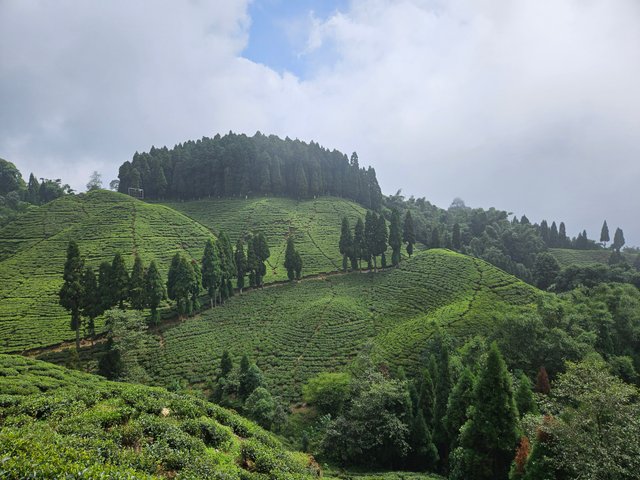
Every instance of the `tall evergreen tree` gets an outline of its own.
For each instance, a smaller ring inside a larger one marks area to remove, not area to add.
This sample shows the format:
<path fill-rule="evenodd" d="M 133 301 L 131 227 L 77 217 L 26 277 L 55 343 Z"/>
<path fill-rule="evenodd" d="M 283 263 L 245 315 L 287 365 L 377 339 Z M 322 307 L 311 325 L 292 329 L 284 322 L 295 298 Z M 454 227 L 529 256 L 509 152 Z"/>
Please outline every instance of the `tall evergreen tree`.
<path fill-rule="evenodd" d="M 448 341 L 438 329 L 434 341 L 436 367 L 434 376 L 435 398 L 433 429 L 433 438 L 438 451 L 439 456 L 445 463 L 448 459 L 451 440 L 449 433 L 444 422 L 444 418 L 446 417 L 448 400 L 452 389 L 452 382 L 450 370 L 449 345 Z"/>
<path fill-rule="evenodd" d="M 262 287 L 264 275 L 266 274 L 266 262 L 270 255 L 270 252 L 266 238 L 263 233 L 260 232 L 253 237 L 254 249 L 257 261 L 255 265 L 256 285 Z"/>
<path fill-rule="evenodd" d="M 93 337 L 95 334 L 95 318 L 102 314 L 101 303 L 99 295 L 98 283 L 94 271 L 89 267 L 84 267 L 81 281 L 83 293 L 81 305 L 81 315 L 88 318 L 87 330 L 89 335 Z"/>
<path fill-rule="evenodd" d="M 549 246 L 554 247 L 559 247 L 558 243 L 559 235 L 556 223 L 557 222 L 553 221 L 550 228 L 549 233 Z"/>
<path fill-rule="evenodd" d="M 59 300 L 61 306 L 71 313 L 71 321 L 70 326 L 76 333 L 76 350 L 79 350 L 80 346 L 81 311 L 84 293 L 82 282 L 84 262 L 80 255 L 78 244 L 74 241 L 70 241 L 67 248 L 67 253 L 63 276 L 64 282 L 59 293 Z"/>
<path fill-rule="evenodd" d="M 200 309 L 201 306 L 199 300 L 199 296 L 201 291 L 202 285 L 202 277 L 201 268 L 195 259 L 192 259 L 190 263 L 191 264 L 194 280 L 191 286 L 190 295 L 191 293 L 191 303 L 192 313 L 193 313 Z"/>
<path fill-rule="evenodd" d="M 361 269 L 362 268 L 361 263 L 362 260 L 367 258 L 366 253 L 366 242 L 364 228 L 364 224 L 361 218 L 358 218 L 357 222 L 354 229 L 354 254 L 358 260 L 358 268 Z"/>
<path fill-rule="evenodd" d="M 400 224 L 400 215 L 397 209 L 394 208 L 392 211 L 390 224 L 389 235 L 389 245 L 392 249 L 392 265 L 396 266 L 400 263 L 402 240 L 402 234 Z"/>
<path fill-rule="evenodd" d="M 39 205 L 40 203 L 39 191 L 40 185 L 33 173 L 31 173 L 29 179 L 27 189 L 27 196 L 26 200 L 30 203 L 35 205 Z"/>
<path fill-rule="evenodd" d="M 233 367 L 233 363 L 229 353 L 226 349 L 221 357 L 220 366 L 220 373 L 218 378 L 226 378 L 232 371 Z"/>
<path fill-rule="evenodd" d="M 410 445 L 412 450 L 409 457 L 409 468 L 420 471 L 431 471 L 435 470 L 439 458 L 437 449 L 433 442 L 431 434 L 422 410 L 418 409 L 418 411 L 413 415 L 410 433 Z"/>
<path fill-rule="evenodd" d="M 235 252 L 236 274 L 236 284 L 241 294 L 244 287 L 244 283 L 245 277 L 247 270 L 247 259 L 244 250 L 244 243 L 241 237 L 236 243 Z"/>
<path fill-rule="evenodd" d="M 292 235 L 290 235 L 287 240 L 285 255 L 284 266 L 287 271 L 287 274 L 290 281 L 294 280 L 296 276 L 295 274 L 296 270 L 296 251 L 294 241 Z"/>
<path fill-rule="evenodd" d="M 546 220 L 542 220 L 542 221 L 539 228 L 540 235 L 544 243 L 548 246 L 549 246 L 549 229 L 548 224 Z"/>
<path fill-rule="evenodd" d="M 141 257 L 136 253 L 129 284 L 129 296 L 132 308 L 136 310 L 143 310 L 146 304 L 144 282 L 144 268 Z"/>
<path fill-rule="evenodd" d="M 295 276 L 297 280 L 301 280 L 301 274 L 303 266 L 303 262 L 300 254 L 297 250 L 295 253 L 294 263 L 295 275 Z"/>
<path fill-rule="evenodd" d="M 528 413 L 537 413 L 537 406 L 533 397 L 532 384 L 526 374 L 522 373 L 519 379 L 518 387 L 515 393 L 515 398 L 516 406 L 521 417 Z"/>
<path fill-rule="evenodd" d="M 219 232 L 218 240 L 220 255 L 222 276 L 221 289 L 224 293 L 224 299 L 228 298 L 233 295 L 232 279 L 237 275 L 237 268 L 233 251 L 233 248 L 229 237 L 224 230 Z"/>
<path fill-rule="evenodd" d="M 157 268 L 155 261 L 151 261 L 150 265 L 145 274 L 145 279 L 144 283 L 145 289 L 145 296 L 147 304 L 151 311 L 151 322 L 156 325 L 159 323 L 159 315 L 157 310 L 159 305 L 166 297 L 166 290 L 160 274 Z"/>
<path fill-rule="evenodd" d="M 210 307 L 213 308 L 215 306 L 218 293 L 220 287 L 223 279 L 221 266 L 220 251 L 211 239 L 208 239 L 206 243 L 202 260 L 201 272 L 202 274 L 202 284 L 209 296 L 210 300 Z"/>
<path fill-rule="evenodd" d="M 465 368 L 460 375 L 448 398 L 447 407 L 447 412 L 443 422 L 446 427 L 450 440 L 450 451 L 453 451 L 458 445 L 460 430 L 468 419 L 468 411 L 473 401 L 473 396 L 474 378 L 471 370 Z"/>
<path fill-rule="evenodd" d="M 169 271 L 167 286 L 167 292 L 170 299 L 176 301 L 179 315 L 191 315 L 193 311 L 192 295 L 194 290 L 197 285 L 197 278 L 192 265 L 190 261 L 179 252 L 174 255 Z"/>
<path fill-rule="evenodd" d="M 99 300 L 101 304 L 101 310 L 105 311 L 114 306 L 116 302 L 114 301 L 111 289 L 111 264 L 105 260 L 99 265 L 98 272 L 98 282 Z"/>
<path fill-rule="evenodd" d="M 113 302 L 118 305 L 122 311 L 124 308 L 124 303 L 129 297 L 129 277 L 123 257 L 120 253 L 116 253 L 113 259 L 111 267 L 110 278 L 111 283 L 110 288 Z"/>
<path fill-rule="evenodd" d="M 387 249 L 388 233 L 385 217 L 381 214 L 377 216 L 377 220 L 375 234 L 375 245 L 374 262 L 375 260 L 375 255 L 381 255 L 381 265 L 383 268 L 386 267 L 386 262 L 385 253 Z"/>
<path fill-rule="evenodd" d="M 409 256 L 413 255 L 414 246 L 416 239 L 415 227 L 410 211 L 408 210 L 405 216 L 403 227 L 403 241 L 407 244 L 406 249 Z"/>
<path fill-rule="evenodd" d="M 452 246 L 455 251 L 459 251 L 461 248 L 461 232 L 459 223 L 455 222 L 453 226 L 452 231 Z"/>
<path fill-rule="evenodd" d="M 341 233 L 339 241 L 339 250 L 343 258 L 342 265 L 343 271 L 346 271 L 348 267 L 348 261 L 353 255 L 353 237 L 349 223 L 348 219 L 345 215 L 342 220 L 341 229 Z"/>
<path fill-rule="evenodd" d="M 248 240 L 247 251 L 247 270 L 249 277 L 249 283 L 251 287 L 258 287 L 256 273 L 259 268 L 258 263 L 259 262 L 255 247 L 255 239 L 252 235 Z"/>
<path fill-rule="evenodd" d="M 485 480 L 506 479 L 518 443 L 517 412 L 514 401 L 511 380 L 504 361 L 495 341 L 489 351 L 486 363 L 474 388 L 474 401 L 469 420 L 465 423 L 460 435 L 460 444 L 454 455 L 454 467 L 450 478 L 457 480 Z"/>
<path fill-rule="evenodd" d="M 604 245 L 610 241 L 609 231 L 608 226 L 606 220 L 605 220 L 602 226 L 600 237 L 600 242 Z"/>
<path fill-rule="evenodd" d="M 559 226 L 559 229 L 558 238 L 560 246 L 564 248 L 568 246 L 568 238 L 566 232 L 566 227 L 564 223 L 565 222 L 561 222 Z"/>
<path fill-rule="evenodd" d="M 373 259 L 374 270 L 376 267 L 376 258 L 375 254 L 377 241 L 376 233 L 378 224 L 377 215 L 371 211 L 367 211 L 365 218 L 364 229 L 364 233 L 366 249 L 366 257 L 369 270 L 371 270 L 371 259 Z"/>
<path fill-rule="evenodd" d="M 616 228 L 616 229 L 612 246 L 613 248 L 616 252 L 620 252 L 620 249 L 624 246 L 625 242 L 624 234 L 623 233 L 622 229 L 618 228 Z"/>

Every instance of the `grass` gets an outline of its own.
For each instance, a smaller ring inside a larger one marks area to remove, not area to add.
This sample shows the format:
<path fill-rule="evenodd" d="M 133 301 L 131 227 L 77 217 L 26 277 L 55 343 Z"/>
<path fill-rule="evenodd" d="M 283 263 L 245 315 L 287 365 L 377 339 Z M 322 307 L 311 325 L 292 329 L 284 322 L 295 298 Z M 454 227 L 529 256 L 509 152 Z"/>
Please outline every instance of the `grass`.
<path fill-rule="evenodd" d="M 342 217 L 347 216 L 353 229 L 358 218 L 364 219 L 366 211 L 357 204 L 340 198 L 330 197 L 321 197 L 312 200 L 298 201 L 291 199 L 266 197 L 243 199 L 212 199 L 184 202 L 168 202 L 164 204 L 192 218 L 217 233 L 221 230 L 226 231 L 234 244 L 239 237 L 253 231 L 260 231 L 265 234 L 269 243 L 271 255 L 265 281 L 270 282 L 288 279 L 283 264 L 287 238 L 292 235 L 303 260 L 303 276 L 339 270 L 343 264 L 338 249 Z"/>
<path fill-rule="evenodd" d="M 203 389 L 214 375 L 223 350 L 229 350 L 236 363 L 245 352 L 262 368 L 271 391 L 290 401 L 299 400 L 302 386 L 308 378 L 322 371 L 340 370 L 349 364 L 369 344 L 374 357 L 393 365 L 411 369 L 419 361 L 426 341 L 433 333 L 435 324 L 439 324 L 455 337 L 462 338 L 478 333 L 487 333 L 510 315 L 516 315 L 533 308 L 539 292 L 532 287 L 480 260 L 445 250 L 430 250 L 416 255 L 396 269 L 385 270 L 376 274 L 352 273 L 345 275 L 328 275 L 320 279 L 308 279 L 296 284 L 270 287 L 232 298 L 224 306 L 209 310 L 192 319 L 152 333 L 138 356 L 155 384 L 168 385 L 181 381 Z M 41 358 L 61 363 L 68 361 L 65 352 L 45 355 Z M 82 353 L 87 365 L 94 366 L 99 352 L 98 348 L 90 362 L 91 348 Z"/>
<path fill-rule="evenodd" d="M 25 349 L 54 344 L 73 338 L 73 333 L 69 328 L 69 315 L 58 303 L 58 292 L 62 284 L 62 276 L 68 240 L 75 239 L 88 265 L 96 267 L 103 261 L 111 261 L 115 252 L 121 252 L 130 269 L 136 251 L 147 265 L 153 258 L 164 276 L 176 251 L 182 251 L 199 260 L 207 238 L 211 236 L 210 231 L 187 217 L 167 207 L 144 203 L 122 194 L 105 191 L 96 191 L 87 194 L 63 197 L 44 206 L 31 208 L 23 215 L 0 230 L 0 352 L 18 352 Z"/>
<path fill-rule="evenodd" d="M 562 268 L 571 265 L 577 265 L 584 266 L 592 264 L 608 264 L 609 257 L 611 256 L 611 250 L 585 250 L 563 249 L 549 249 L 549 252 L 553 255 Z M 628 263 L 633 264 L 636 256 L 622 252 L 622 254 Z"/>
<path fill-rule="evenodd" d="M 16 356 L 0 355 L 0 478 L 139 478 L 260 479 L 264 478 L 301 479 L 315 478 L 319 467 L 306 454 L 289 452 L 275 437 L 251 422 L 228 410 L 194 397 L 173 394 L 159 388 L 109 382 L 98 377 L 72 371 L 46 363 Z"/>

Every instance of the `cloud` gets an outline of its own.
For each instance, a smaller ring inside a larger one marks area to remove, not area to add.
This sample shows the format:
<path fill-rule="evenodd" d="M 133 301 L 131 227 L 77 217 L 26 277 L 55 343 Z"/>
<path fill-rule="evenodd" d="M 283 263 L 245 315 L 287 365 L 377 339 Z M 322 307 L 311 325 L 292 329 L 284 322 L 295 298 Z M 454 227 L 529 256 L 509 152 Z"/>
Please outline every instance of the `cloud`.
<path fill-rule="evenodd" d="M 290 46 L 308 65 L 304 79 L 242 58 L 251 30 L 247 1 L 211 2 L 48 2 L 8 0 L 0 4 L 0 156 L 15 161 L 22 170 L 65 179 L 80 188 L 94 168 L 113 179 L 118 165 L 135 151 L 227 131 L 262 132 L 313 140 L 348 153 L 357 149 L 362 161 L 375 166 L 384 191 L 391 194 L 398 188 L 446 207 L 453 197 L 460 196 L 469 204 L 505 208 L 535 219 L 563 219 L 573 235 L 582 227 L 595 237 L 603 219 L 624 228 L 628 241 L 640 244 L 640 224 L 635 220 L 640 194 L 635 184 L 640 177 L 640 55 L 640 4 L 634 0 L 524 0 L 516 3 L 481 0 L 352 1 L 347 8 L 323 18 L 306 12 L 300 23 L 309 27 L 306 43 Z"/>

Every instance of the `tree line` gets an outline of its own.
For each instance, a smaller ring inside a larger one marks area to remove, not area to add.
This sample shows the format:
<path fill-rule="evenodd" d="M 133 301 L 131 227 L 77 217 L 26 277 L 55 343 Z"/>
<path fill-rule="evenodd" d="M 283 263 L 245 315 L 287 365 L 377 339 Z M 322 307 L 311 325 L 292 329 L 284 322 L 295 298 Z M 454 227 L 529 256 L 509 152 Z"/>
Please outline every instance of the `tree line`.
<path fill-rule="evenodd" d="M 177 252 L 170 261 L 166 283 L 162 277 L 154 260 L 146 268 L 140 256 L 136 253 L 130 273 L 120 252 L 114 255 L 112 262 L 102 262 L 96 270 L 86 265 L 76 241 L 70 241 L 67 248 L 63 277 L 64 282 L 59 292 L 59 302 L 71 315 L 70 329 L 76 332 L 76 350 L 80 345 L 80 331 L 83 326 L 83 318 L 87 320 L 84 326 L 89 335 L 95 335 L 95 319 L 113 307 L 123 310 L 129 306 L 135 310 L 150 309 L 150 323 L 155 326 L 160 322 L 159 306 L 165 299 L 174 300 L 179 317 L 191 316 L 201 308 L 199 298 L 203 290 L 207 293 L 211 309 L 234 294 L 233 281 L 241 294 L 245 284 L 245 277 L 249 277 L 249 285 L 254 288 L 263 286 L 267 260 L 270 254 L 266 236 L 260 232 L 238 240 L 234 249 L 227 234 L 221 231 L 216 241 L 210 239 L 206 242 L 201 262 L 188 258 L 181 252 Z M 301 279 L 303 261 L 291 236 L 287 243 L 284 264 L 290 280 Z"/>
<path fill-rule="evenodd" d="M 143 189 L 145 198 L 154 199 L 190 199 L 212 197 L 240 197 L 262 195 L 285 196 L 300 199 L 324 195 L 333 195 L 351 199 L 370 209 L 379 210 L 382 204 L 382 195 L 373 167 L 360 167 L 358 155 L 354 152 L 350 158 L 336 150 L 330 151 L 313 142 L 308 144 L 299 140 L 283 139 L 273 135 L 266 136 L 258 132 L 252 137 L 230 133 L 225 135 L 177 144 L 172 149 L 152 147 L 149 152 L 135 153 L 132 160 L 122 164 L 119 170 L 119 192 L 127 194 L 130 188 Z"/>
<path fill-rule="evenodd" d="M 376 257 L 380 256 L 380 267 L 387 268 L 386 252 L 389 246 L 392 248 L 391 266 L 397 266 L 401 261 L 401 247 L 406 243 L 406 251 L 409 256 L 413 255 L 414 245 L 416 241 L 414 223 L 410 212 L 408 210 L 401 225 L 401 218 L 397 209 L 391 211 L 389 228 L 387 228 L 387 222 L 383 214 L 379 215 L 371 211 L 367 211 L 364 222 L 359 217 L 352 232 L 348 218 L 343 216 L 341 227 L 341 232 L 338 245 L 339 251 L 342 256 L 342 269 L 346 272 L 349 266 L 354 270 L 362 269 L 362 261 L 366 262 L 369 270 L 376 270 L 378 265 Z"/>

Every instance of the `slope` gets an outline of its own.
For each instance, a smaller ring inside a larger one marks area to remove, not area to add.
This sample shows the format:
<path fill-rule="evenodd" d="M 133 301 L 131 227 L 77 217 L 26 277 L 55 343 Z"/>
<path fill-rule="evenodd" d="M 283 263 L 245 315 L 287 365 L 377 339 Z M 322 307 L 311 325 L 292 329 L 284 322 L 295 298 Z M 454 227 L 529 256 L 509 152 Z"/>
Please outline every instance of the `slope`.
<path fill-rule="evenodd" d="M 435 324 L 443 325 L 454 337 L 460 338 L 494 329 L 507 317 L 535 308 L 535 300 L 541 293 L 532 287 L 480 260 L 445 250 L 429 250 L 416 255 L 396 269 L 389 269 L 376 274 L 354 273 L 304 280 L 298 283 L 270 287 L 234 297 L 225 304 L 180 324 L 170 325 L 149 335 L 145 347 L 138 352 L 138 359 L 144 365 L 155 384 L 168 385 L 182 380 L 204 389 L 214 374 L 224 350 L 229 350 L 236 363 L 246 352 L 264 372 L 269 388 L 291 401 L 299 399 L 302 385 L 309 377 L 319 372 L 344 368 L 369 344 L 375 358 L 411 369 L 422 354 L 426 340 L 433 334 Z M 64 355 L 57 353 L 41 357 L 56 362 L 67 361 Z M 93 358 L 94 367 L 100 353 L 96 351 Z"/>
<path fill-rule="evenodd" d="M 549 251 L 563 268 L 570 265 L 578 265 L 582 266 L 601 263 L 602 264 L 607 264 L 612 252 L 613 251 L 606 249 L 596 250 L 554 249 L 549 249 Z M 628 263 L 633 264 L 634 260 L 634 256 L 623 252 L 622 254 Z"/>
<path fill-rule="evenodd" d="M 285 280 L 287 276 L 283 266 L 287 238 L 292 235 L 304 262 L 303 274 L 308 275 L 338 270 L 343 263 L 338 249 L 342 217 L 347 216 L 353 229 L 358 218 L 364 219 L 366 211 L 358 205 L 350 201 L 334 197 L 320 197 L 316 199 L 299 201 L 283 198 L 264 197 L 244 199 L 211 199 L 182 202 L 168 202 L 164 204 L 192 218 L 218 234 L 221 230 L 226 231 L 234 244 L 239 237 L 252 231 L 261 231 L 266 235 L 271 253 L 268 272 L 265 278 L 266 282 Z"/>
<path fill-rule="evenodd" d="M 315 478 L 319 472 L 317 465 L 305 454 L 287 452 L 275 437 L 242 417 L 218 406 L 193 397 L 172 394 L 163 389 L 109 382 L 98 377 L 17 356 L 0 354 L 0 474 L 0 478 L 184 478 L 247 479 L 272 478 L 295 479 Z"/>
<path fill-rule="evenodd" d="M 44 206 L 32 208 L 28 212 L 0 230 L 0 352 L 10 352 L 59 342 L 73 337 L 69 327 L 69 316 L 58 304 L 58 292 L 62 283 L 62 275 L 68 241 L 72 239 L 78 242 L 82 254 L 89 265 L 96 267 L 103 261 L 111 261 L 115 252 L 121 252 L 130 269 L 133 262 L 133 253 L 139 253 L 146 264 L 155 258 L 164 275 L 175 251 L 182 250 L 199 259 L 206 239 L 212 235 L 208 230 L 187 217 L 164 206 L 148 204 L 118 193 L 103 191 L 95 191 L 87 194 L 63 197 Z"/>

